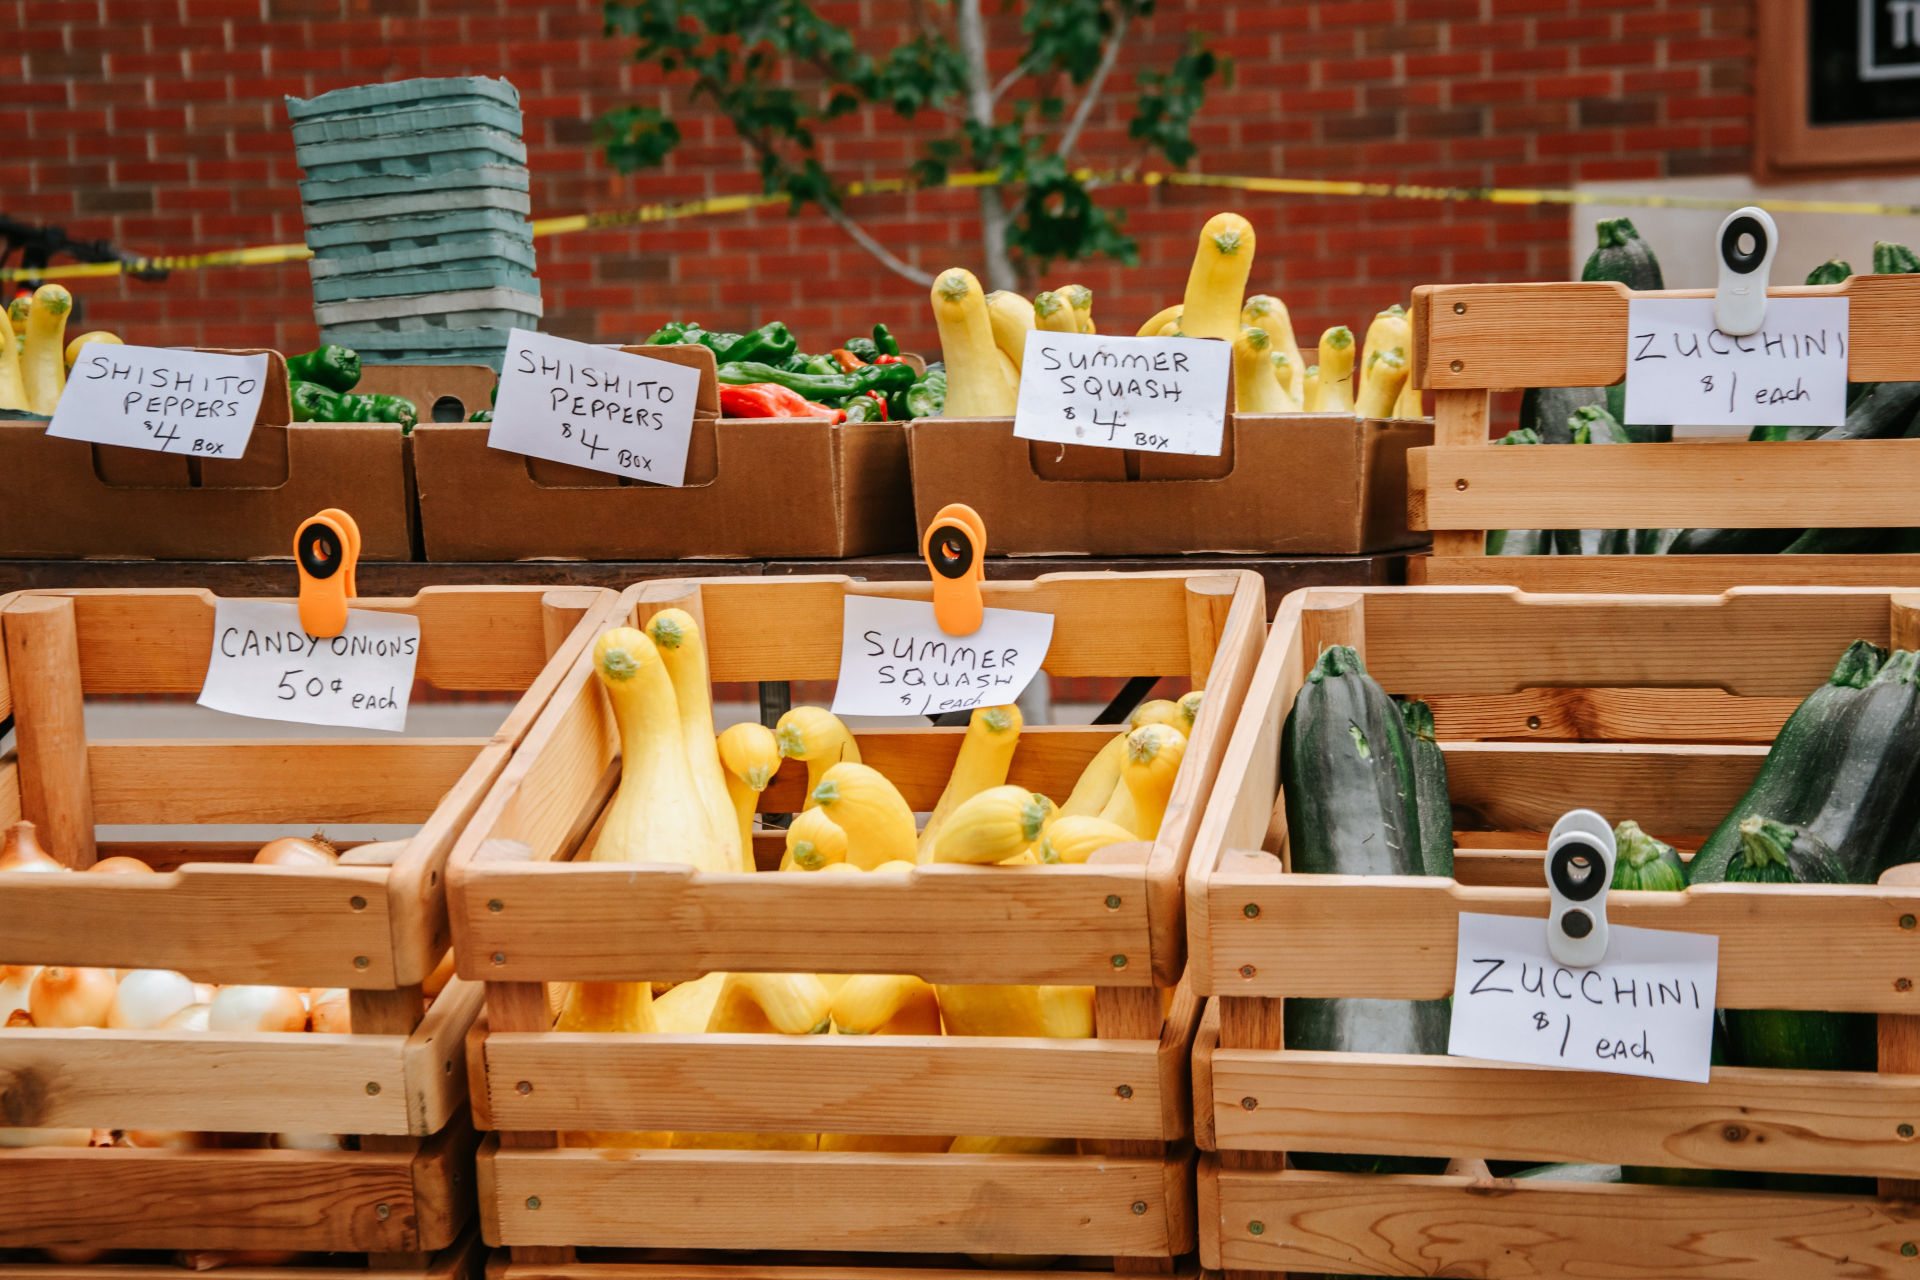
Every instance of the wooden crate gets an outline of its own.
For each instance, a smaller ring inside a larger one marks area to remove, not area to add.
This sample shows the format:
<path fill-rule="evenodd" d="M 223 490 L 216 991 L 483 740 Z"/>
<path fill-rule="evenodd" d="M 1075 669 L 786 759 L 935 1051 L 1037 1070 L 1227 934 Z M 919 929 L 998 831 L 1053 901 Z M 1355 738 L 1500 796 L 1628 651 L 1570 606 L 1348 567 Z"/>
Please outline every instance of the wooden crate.
<path fill-rule="evenodd" d="M 1699 886 L 1678 894 L 1614 892 L 1608 914 L 1615 923 L 1719 935 L 1719 1005 L 1879 1013 L 1880 1075 L 1714 1067 L 1709 1084 L 1551 1071 L 1440 1056 L 1335 1054 L 1284 1050 L 1280 1007 L 1285 996 L 1434 999 L 1451 993 L 1459 911 L 1545 918 L 1544 833 L 1564 811 L 1584 804 L 1690 846 L 1712 830 L 1749 786 L 1778 727 L 1856 637 L 1912 649 L 1920 640 L 1920 595 L 1870 589 L 1742 588 L 1717 596 L 1528 595 L 1507 587 L 1435 587 L 1297 591 L 1282 603 L 1196 840 L 1187 878 L 1192 981 L 1212 999 L 1195 1049 L 1196 1129 L 1200 1146 L 1202 1264 L 1234 1270 L 1505 1277 L 1889 1277 L 1908 1274 L 1920 1231 L 1912 1201 L 1920 1189 L 1920 1000 L 1909 977 L 1920 964 L 1920 889 L 1890 886 Z M 1287 822 L 1278 779 L 1281 725 L 1317 654 L 1335 642 L 1362 648 L 1370 672 L 1389 693 L 1425 697 L 1435 710 L 1454 803 L 1484 812 L 1499 832 L 1461 834 L 1454 879 L 1296 875 L 1282 871 Z M 1878 1176 L 1880 1197 L 1506 1181 L 1486 1176 L 1486 1158 Z M 1286 1169 L 1286 1149 L 1436 1156 L 1470 1162 L 1450 1176 L 1363 1176 Z"/>
<path fill-rule="evenodd" d="M 1409 565 L 1413 583 L 1516 586 L 1533 591 L 1713 593 L 1742 584 L 1881 586 L 1920 586 L 1920 555 L 1485 556 L 1487 528 L 1877 527 L 1915 524 L 1914 494 L 1920 486 L 1920 440 L 1757 442 L 1713 440 L 1612 446 L 1597 452 L 1562 448 L 1489 448 L 1489 393 L 1502 388 L 1611 385 L 1625 376 L 1629 291 L 1615 282 L 1421 286 L 1414 291 L 1415 383 L 1435 392 L 1435 445 L 1409 454 L 1409 524 L 1434 531 L 1433 557 Z M 1769 297 L 1845 296 L 1850 299 L 1849 377 L 1856 381 L 1920 381 L 1920 349 L 1910 338 L 1920 314 L 1920 277 L 1855 276 L 1838 285 L 1773 288 Z M 1710 290 L 1650 294 L 1660 297 L 1712 297 Z"/>
<path fill-rule="evenodd" d="M 483 1233 L 511 1249 L 514 1270 L 575 1266 L 575 1247 L 1102 1255 L 1124 1270 L 1168 1271 L 1192 1243 L 1189 1124 L 1182 1088 L 1198 1007 L 1184 973 L 1180 874 L 1263 630 L 1264 592 L 1256 575 L 1242 573 L 1061 574 L 982 587 L 989 606 L 1053 612 L 1052 675 L 1186 676 L 1208 691 L 1157 842 L 1117 846 L 1087 865 L 1022 869 L 922 865 L 908 877 L 779 875 L 780 833 L 756 840 L 760 875 L 694 873 L 688 866 L 569 863 L 619 780 L 613 724 L 588 655 L 579 660 L 455 850 L 449 871 L 459 972 L 488 981 L 488 1023 L 471 1044 L 477 1124 L 499 1130 L 480 1154 Z M 687 978 L 722 971 L 911 972 L 935 982 L 1095 984 L 1100 1039 L 1076 1041 L 935 1037 L 576 1035 L 551 1033 L 548 982 Z M 930 585 L 823 577 L 651 582 L 623 598 L 635 624 L 672 605 L 702 617 L 715 681 L 833 679 L 838 669 L 844 595 L 930 600 Z M 560 1129 L 1044 1135 L 1081 1138 L 1084 1154 L 1051 1156 L 556 1149 Z M 951 770 L 963 728 L 859 731 L 862 757 L 890 777 L 917 811 L 931 810 Z M 1027 727 L 1012 764 L 1010 780 L 1062 797 L 1114 727 Z M 805 772 L 790 763 L 763 796 L 766 813 L 802 808 Z M 741 1211 L 705 1212 L 719 1197 Z"/>
<path fill-rule="evenodd" d="M 449 944 L 443 872 L 454 841 L 617 596 L 603 590 L 435 587 L 407 600 L 357 600 L 356 607 L 414 614 L 422 623 L 418 675 L 441 688 L 525 691 L 491 738 L 86 740 L 83 695 L 179 693 L 198 689 L 212 645 L 214 597 L 195 590 L 27 592 L 0 599 L 7 654 L 0 709 L 18 728 L 19 755 L 0 761 L 0 821 L 34 820 L 49 851 L 77 867 L 112 854 L 143 858 L 163 874 L 142 877 L 0 873 L 0 961 L 177 969 L 200 981 L 350 988 L 353 1035 L 20 1029 L 0 1031 L 0 1116 L 13 1127 L 359 1134 L 358 1151 L 0 1149 L 0 1249 L 76 1244 L 133 1249 L 281 1248 L 367 1252 L 376 1264 L 420 1272 L 456 1240 L 474 1202 L 470 1157 L 477 1140 L 468 1118 L 461 1046 L 484 1001 L 480 984 L 453 980 L 422 1016 L 421 985 Z M 246 824 L 421 823 L 392 865 L 297 869 L 251 865 L 254 842 L 95 843 L 95 824 Z"/>

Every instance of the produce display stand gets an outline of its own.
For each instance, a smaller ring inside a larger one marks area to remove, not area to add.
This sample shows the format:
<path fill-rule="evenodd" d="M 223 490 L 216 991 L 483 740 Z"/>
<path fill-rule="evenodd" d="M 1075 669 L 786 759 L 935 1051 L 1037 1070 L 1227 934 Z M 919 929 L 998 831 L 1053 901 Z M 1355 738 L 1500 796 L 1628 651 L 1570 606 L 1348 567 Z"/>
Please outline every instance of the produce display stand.
<path fill-rule="evenodd" d="M 1355 554 L 1410 548 L 1426 542 L 1424 535 L 1410 531 L 1402 501 L 1410 449 L 1432 442 L 1433 424 L 1423 420 L 1368 421 L 1341 414 L 1246 415 L 1228 412 L 1218 458 L 1030 441 L 1012 435 L 1012 418 L 923 418 L 908 426 L 917 527 L 925 527 L 948 501 L 962 501 L 980 513 L 990 536 L 989 554 L 1133 556 L 1178 553 L 1236 553 L 1266 555 Z"/>
<path fill-rule="evenodd" d="M 479 1154 L 483 1235 L 512 1251 L 504 1276 L 602 1274 L 578 1249 L 860 1251 L 868 1265 L 778 1271 L 796 1277 L 891 1275 L 885 1253 L 915 1253 L 923 1266 L 955 1253 L 1070 1254 L 1119 1269 L 1168 1272 L 1193 1243 L 1186 1065 L 1198 1008 L 1184 974 L 1180 873 L 1264 629 L 1262 589 L 1253 574 L 1051 575 L 1030 583 L 984 583 L 986 605 L 1055 614 L 1046 670 L 1058 676 L 1180 675 L 1208 691 L 1157 840 L 1114 846 L 1083 866 L 1020 868 L 921 865 L 909 877 L 777 874 L 781 833 L 755 838 L 760 875 L 698 873 L 682 864 L 568 863 L 583 847 L 620 777 L 614 726 L 588 653 L 578 660 L 460 841 L 449 865 L 458 972 L 487 983 L 487 1023 L 469 1041 L 477 1124 L 496 1131 Z M 585 980 L 687 980 L 715 970 L 918 974 L 931 982 L 1095 984 L 1098 1040 L 876 1037 L 554 1034 L 548 984 Z M 622 599 L 633 626 L 675 605 L 701 619 L 715 682 L 834 679 L 838 670 L 845 595 L 931 600 L 931 585 L 816 577 L 683 580 L 642 583 Z M 1081 1155 L 558 1149 L 560 1129 L 1043 1135 L 1081 1138 Z M 953 765 L 962 728 L 856 731 L 864 760 L 892 779 L 915 810 L 931 810 Z M 1113 727 L 1027 727 L 1012 762 L 1010 781 L 1064 797 Z M 805 772 L 790 761 L 761 797 L 765 813 L 800 810 Z M 688 1255 L 678 1254 L 625 1275 L 677 1275 Z M 699 1254 L 726 1274 L 766 1274 L 726 1268 L 739 1254 Z"/>
<path fill-rule="evenodd" d="M 462 1041 L 484 1004 L 480 984 L 452 980 L 424 1013 L 421 987 L 449 946 L 443 871 L 454 842 L 617 597 L 602 591 L 450 587 L 403 599 L 356 599 L 355 608 L 413 614 L 422 626 L 417 675 L 440 688 L 525 691 L 501 728 L 489 738 L 86 739 L 83 696 L 187 693 L 199 689 L 213 643 L 214 597 L 197 590 L 17 593 L 0 600 L 7 655 L 0 710 L 17 728 L 18 754 L 0 761 L 0 822 L 33 820 L 44 848 L 78 870 L 105 856 L 132 855 L 162 874 L 143 876 L 0 872 L 0 962 L 177 969 L 196 981 L 350 989 L 352 1035 L 23 1029 L 0 1031 L 0 1115 L 12 1127 L 358 1134 L 358 1150 L 27 1148 L 0 1150 L 0 1251 L 64 1245 L 140 1250 L 272 1249 L 365 1252 L 374 1271 L 455 1275 L 473 1258 L 457 1244 L 474 1204 Z M 254 866 L 255 842 L 95 842 L 95 824 L 421 823 L 390 864 L 305 868 Z M 63 1267 L 63 1276 L 121 1280 L 125 1266 Z"/>
<path fill-rule="evenodd" d="M 1611 892 L 1611 922 L 1719 935 L 1719 1005 L 1878 1013 L 1880 1075 L 1715 1067 L 1707 1085 L 1419 1056 L 1285 1051 L 1280 1010 L 1285 997 L 1441 998 L 1452 990 L 1459 911 L 1545 918 L 1544 832 L 1565 810 L 1586 805 L 1670 839 L 1709 833 L 1750 784 L 1778 727 L 1854 638 L 1911 648 L 1920 643 L 1920 595 L 1869 589 L 1739 588 L 1718 596 L 1528 595 L 1507 587 L 1298 592 L 1283 602 L 1233 733 L 1189 863 L 1187 890 L 1192 981 L 1211 1001 L 1195 1053 L 1196 1132 L 1205 1156 L 1199 1174 L 1202 1265 L 1231 1271 L 1556 1277 L 1738 1276 L 1745 1280 L 1906 1276 L 1920 1247 L 1920 1144 L 1912 1136 L 1920 1101 L 1919 888 L 1711 884 L 1676 893 Z M 1499 829 L 1456 853 L 1456 879 L 1298 875 L 1283 871 L 1287 829 L 1278 779 L 1281 726 L 1317 655 L 1329 644 L 1355 645 L 1386 692 L 1427 698 L 1435 711 L 1454 804 L 1479 810 Z M 1489 1178 L 1483 1159 L 1588 1162 L 1879 1177 L 1879 1197 Z M 1447 1176 L 1337 1174 L 1286 1168 L 1287 1149 L 1443 1157 L 1462 1162 Z"/>
<path fill-rule="evenodd" d="M 1613 591 L 1716 592 L 1740 584 L 1920 586 L 1920 555 L 1485 556 L 1487 529 L 1904 527 L 1920 521 L 1920 439 L 1751 442 L 1699 440 L 1586 449 L 1489 447 L 1489 396 L 1494 389 L 1612 385 L 1626 376 L 1629 289 L 1612 282 L 1419 286 L 1412 314 L 1415 384 L 1435 393 L 1435 444 L 1409 454 L 1409 524 L 1434 531 L 1433 557 L 1414 566 L 1414 581 L 1435 584 L 1503 584 L 1536 591 Z M 1867 274 L 1832 286 L 1772 287 L 1771 298 L 1840 296 L 1850 298 L 1849 378 L 1855 382 L 1920 381 L 1920 347 L 1912 339 L 1920 314 L 1920 276 Z M 1711 290 L 1657 292 L 1650 297 L 1713 297 Z"/>
<path fill-rule="evenodd" d="M 313 511 L 335 505 L 353 512 L 362 534 L 362 560 L 407 560 L 411 554 L 408 521 L 409 484 L 400 429 L 388 423 L 293 423 L 286 366 L 280 353 L 269 351 L 267 384 L 245 454 L 238 459 L 198 459 L 183 455 L 48 437 L 44 421 L 0 420 L 0 472 L 20 479 L 0 506 L 0 559 L 160 558 L 182 560 L 287 555 L 287 532 Z M 262 354 L 258 351 L 225 351 L 237 355 Z"/>
<path fill-rule="evenodd" d="M 614 474 L 490 449 L 489 424 L 424 422 L 412 435 L 424 558 L 439 561 L 491 561 L 529 558 L 666 559 L 693 557 L 847 556 L 908 549 L 914 542 L 904 427 L 897 422 L 831 424 L 821 419 L 722 419 L 714 352 L 700 345 L 621 347 L 630 353 L 700 370 L 700 382 L 683 487 L 637 484 Z"/>

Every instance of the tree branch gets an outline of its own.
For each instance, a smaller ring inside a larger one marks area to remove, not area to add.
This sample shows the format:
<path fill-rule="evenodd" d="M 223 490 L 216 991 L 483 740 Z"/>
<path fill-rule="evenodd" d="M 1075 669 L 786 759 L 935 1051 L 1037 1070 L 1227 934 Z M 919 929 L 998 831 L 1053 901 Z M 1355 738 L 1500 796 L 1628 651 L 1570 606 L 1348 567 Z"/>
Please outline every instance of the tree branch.
<path fill-rule="evenodd" d="M 995 103 L 1011 88 L 1030 73 L 1027 59 L 1023 59 L 990 90 L 990 100 Z"/>
<path fill-rule="evenodd" d="M 827 216 L 859 245 L 894 273 L 922 287 L 931 287 L 935 278 L 897 257 L 834 203 L 821 202 L 820 206 Z"/>
<path fill-rule="evenodd" d="M 1103 90 L 1105 81 L 1115 64 L 1130 21 L 1130 10 L 1123 5 L 1098 67 L 1088 83 L 1087 88 L 1061 140 L 1056 155 L 1063 160 L 1068 157 L 1077 143 L 1080 134 Z"/>

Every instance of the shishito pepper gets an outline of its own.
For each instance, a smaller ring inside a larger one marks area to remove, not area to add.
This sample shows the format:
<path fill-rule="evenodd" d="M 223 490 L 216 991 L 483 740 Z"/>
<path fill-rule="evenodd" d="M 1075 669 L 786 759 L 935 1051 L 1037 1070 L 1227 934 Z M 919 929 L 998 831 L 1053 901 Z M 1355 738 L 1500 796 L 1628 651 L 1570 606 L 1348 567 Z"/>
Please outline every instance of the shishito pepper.
<path fill-rule="evenodd" d="M 936 366 L 905 392 L 906 416 L 916 419 L 938 417 L 943 413 L 947 387 L 947 380 L 944 366 Z"/>
<path fill-rule="evenodd" d="M 915 384 L 914 370 L 905 364 L 869 365 L 850 372 L 829 375 L 797 373 L 754 362 L 736 362 L 721 365 L 717 373 L 720 383 L 735 385 L 770 383 L 788 388 L 812 399 L 824 401 L 843 399 L 873 391 L 887 392 L 905 389 Z"/>
<path fill-rule="evenodd" d="M 292 381 L 316 384 L 334 392 L 350 392 L 357 385 L 362 373 L 362 363 L 356 352 L 343 346 L 326 343 L 312 351 L 287 358 L 288 375 Z"/>
<path fill-rule="evenodd" d="M 336 422 L 344 420 L 342 415 L 345 411 L 339 394 L 315 382 L 295 381 L 291 388 L 292 415 L 295 422 Z"/>
<path fill-rule="evenodd" d="M 294 421 L 299 422 L 357 423 L 387 422 L 402 425 L 404 435 L 417 424 L 417 407 L 406 397 L 387 395 L 365 395 L 335 392 L 317 383 L 295 382 L 291 390 Z"/>
<path fill-rule="evenodd" d="M 873 328 L 872 339 L 879 355 L 898 357 L 901 353 L 897 340 L 893 338 L 887 326 L 883 323 L 876 323 Z"/>
<path fill-rule="evenodd" d="M 746 334 L 707 331 L 696 323 L 672 322 L 649 336 L 648 345 L 703 344 L 715 352 L 716 360 L 721 363 L 755 361 L 778 364 L 784 362 L 794 354 L 798 342 L 783 322 L 772 322 Z"/>

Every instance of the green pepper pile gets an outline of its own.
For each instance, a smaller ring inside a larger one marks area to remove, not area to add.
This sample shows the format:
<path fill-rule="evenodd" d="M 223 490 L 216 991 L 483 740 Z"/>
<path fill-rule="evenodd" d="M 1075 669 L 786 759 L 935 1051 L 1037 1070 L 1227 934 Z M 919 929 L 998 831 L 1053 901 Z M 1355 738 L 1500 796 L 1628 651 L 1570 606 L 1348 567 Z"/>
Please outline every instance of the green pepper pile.
<path fill-rule="evenodd" d="M 343 346 L 329 344 L 287 359 L 294 421 L 334 423 L 384 422 L 400 424 L 403 436 L 411 432 L 418 419 L 417 407 L 405 396 L 354 394 L 363 369 L 357 353 Z"/>
<path fill-rule="evenodd" d="M 943 365 L 936 364 L 921 375 L 902 359 L 898 343 L 883 324 L 874 324 L 871 336 L 854 337 L 830 354 L 799 353 L 795 337 L 785 324 L 777 321 L 745 334 L 711 331 L 694 322 L 670 322 L 648 338 L 649 345 L 698 344 L 713 349 L 718 365 L 718 381 L 724 386 L 775 386 L 797 393 L 809 402 L 844 411 L 847 421 L 879 421 L 938 416 L 944 406 L 946 379 Z"/>

